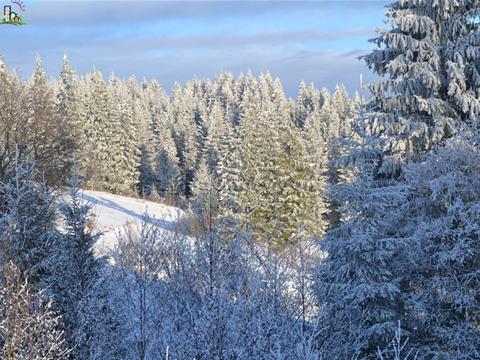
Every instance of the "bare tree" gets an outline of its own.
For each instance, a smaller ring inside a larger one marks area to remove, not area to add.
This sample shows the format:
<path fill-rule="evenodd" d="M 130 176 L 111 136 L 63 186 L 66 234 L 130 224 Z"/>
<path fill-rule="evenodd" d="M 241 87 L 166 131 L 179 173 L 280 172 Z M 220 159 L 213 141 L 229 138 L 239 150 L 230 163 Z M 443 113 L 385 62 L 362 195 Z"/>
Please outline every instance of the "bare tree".
<path fill-rule="evenodd" d="M 8 360 L 40 360 L 67 359 L 70 351 L 66 348 L 63 333 L 59 326 L 61 322 L 60 317 L 56 315 L 52 309 L 51 303 L 43 298 L 42 292 L 34 293 L 30 290 L 27 280 L 24 280 L 20 271 L 13 263 L 8 263 L 3 266 L 0 293 L 0 358 Z"/>

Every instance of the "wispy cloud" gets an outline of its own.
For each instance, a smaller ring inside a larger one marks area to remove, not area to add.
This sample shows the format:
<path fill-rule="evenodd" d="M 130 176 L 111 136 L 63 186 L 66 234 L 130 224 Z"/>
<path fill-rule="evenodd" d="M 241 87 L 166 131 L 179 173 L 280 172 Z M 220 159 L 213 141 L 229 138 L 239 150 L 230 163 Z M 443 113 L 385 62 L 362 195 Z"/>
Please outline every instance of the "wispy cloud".
<path fill-rule="evenodd" d="M 8 45 L 0 48 L 10 66 L 18 69 L 25 77 L 32 71 L 35 52 L 42 54 L 48 73 L 54 76 L 60 70 L 63 51 L 69 52 L 72 63 L 81 74 L 87 71 L 94 65 L 105 72 L 113 71 L 124 77 L 134 73 L 139 77 L 157 78 L 168 89 L 175 80 L 186 81 L 195 74 L 199 77 L 211 77 L 223 70 L 238 72 L 251 70 L 257 72 L 269 70 L 282 79 L 288 95 L 294 95 L 301 79 L 318 85 L 332 87 L 338 82 L 343 82 L 353 90 L 358 82 L 358 72 L 369 72 L 356 58 L 368 49 L 367 39 L 374 35 L 374 29 L 382 24 L 383 3 L 378 1 L 354 1 L 106 1 L 43 1 L 27 2 L 26 18 L 30 26 L 0 28 L 3 43 Z"/>

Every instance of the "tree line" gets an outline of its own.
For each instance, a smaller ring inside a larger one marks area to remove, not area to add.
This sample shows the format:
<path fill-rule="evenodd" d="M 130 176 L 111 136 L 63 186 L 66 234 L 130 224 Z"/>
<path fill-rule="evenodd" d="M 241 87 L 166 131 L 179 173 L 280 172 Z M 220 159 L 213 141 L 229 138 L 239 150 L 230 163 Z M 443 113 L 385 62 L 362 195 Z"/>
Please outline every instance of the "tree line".
<path fill-rule="evenodd" d="M 243 225 L 254 224 L 256 233 L 278 231 L 278 242 L 290 242 L 299 228 L 303 227 L 306 233 L 319 235 L 338 220 L 327 211 L 336 208 L 325 195 L 327 186 L 348 180 L 347 173 L 334 163 L 344 152 L 343 140 L 352 136 L 351 122 L 359 102 L 358 95 L 351 101 L 344 86 L 338 86 L 332 95 L 326 88 L 320 91 L 313 86 L 301 83 L 297 100 L 287 99 L 280 81 L 262 73 L 257 80 L 251 73 L 234 78 L 231 73 L 224 73 L 212 80 L 193 80 L 182 86 L 176 83 L 169 97 L 155 81 L 138 83 L 133 76 L 124 82 L 112 73 L 106 82 L 97 69 L 83 77 L 76 76 L 65 55 L 63 68 L 58 79 L 48 82 L 39 56 L 32 79 L 25 83 L 3 65 L 0 75 L 3 109 L 2 154 L 2 180 L 11 175 L 17 150 L 20 162 L 24 159 L 35 162 L 39 175 L 51 186 L 64 186 L 74 163 L 87 189 L 139 196 L 184 206 L 204 190 L 209 176 L 218 201 L 218 208 Z"/>

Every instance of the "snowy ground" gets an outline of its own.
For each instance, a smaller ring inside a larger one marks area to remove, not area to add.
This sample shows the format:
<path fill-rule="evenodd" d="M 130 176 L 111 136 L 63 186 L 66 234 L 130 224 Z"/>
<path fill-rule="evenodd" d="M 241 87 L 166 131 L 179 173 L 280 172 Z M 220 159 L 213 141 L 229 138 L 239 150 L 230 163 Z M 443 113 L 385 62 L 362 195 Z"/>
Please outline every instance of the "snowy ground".
<path fill-rule="evenodd" d="M 105 254 L 114 248 L 117 238 L 116 234 L 126 226 L 130 226 L 143 220 L 149 223 L 154 223 L 167 230 L 172 229 L 179 217 L 183 215 L 183 211 L 177 208 L 139 199 L 116 195 L 103 192 L 89 191 L 84 191 L 83 196 L 84 200 L 93 206 L 93 216 L 95 228 L 103 233 L 101 238 L 96 245 L 96 251 L 100 254 Z"/>

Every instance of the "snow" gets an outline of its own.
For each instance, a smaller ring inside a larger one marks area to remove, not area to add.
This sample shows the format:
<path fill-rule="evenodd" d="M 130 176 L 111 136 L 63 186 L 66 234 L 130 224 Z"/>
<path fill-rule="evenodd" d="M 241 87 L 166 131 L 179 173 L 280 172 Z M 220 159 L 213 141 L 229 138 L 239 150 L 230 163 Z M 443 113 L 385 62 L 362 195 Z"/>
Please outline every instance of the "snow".
<path fill-rule="evenodd" d="M 114 249 L 117 239 L 117 234 L 129 226 L 140 224 L 143 220 L 149 223 L 155 224 L 167 231 L 173 229 L 179 218 L 184 215 L 183 211 L 177 208 L 146 200 L 112 194 L 104 192 L 92 191 L 83 191 L 82 196 L 85 201 L 92 205 L 93 221 L 96 230 L 102 232 L 102 236 L 97 243 L 95 251 L 99 254 L 105 254 Z"/>

